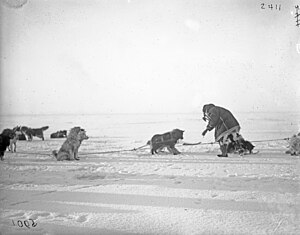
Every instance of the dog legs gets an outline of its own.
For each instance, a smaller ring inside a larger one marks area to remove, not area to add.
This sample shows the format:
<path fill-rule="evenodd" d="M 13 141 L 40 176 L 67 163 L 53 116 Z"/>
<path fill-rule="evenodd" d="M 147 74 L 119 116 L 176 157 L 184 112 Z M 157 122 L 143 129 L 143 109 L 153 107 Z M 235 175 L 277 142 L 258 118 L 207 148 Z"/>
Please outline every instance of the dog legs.
<path fill-rule="evenodd" d="M 71 154 L 70 152 L 64 152 L 60 151 L 57 153 L 58 152 L 54 150 L 53 152 L 52 152 L 55 157 L 57 160 L 58 161 L 71 160 L 75 160 L 70 158 Z"/>
<path fill-rule="evenodd" d="M 173 155 L 177 155 L 181 153 L 174 147 L 176 146 L 168 146 L 167 148 L 169 152 L 173 154 Z"/>
<path fill-rule="evenodd" d="M 74 159 L 76 160 L 80 160 L 78 154 L 78 150 L 77 148 L 74 152 Z"/>
<path fill-rule="evenodd" d="M 78 148 L 77 150 L 61 151 L 58 152 L 54 150 L 52 153 L 58 161 L 68 160 L 71 161 L 76 160 L 80 160 L 78 153 Z"/>
<path fill-rule="evenodd" d="M 14 141 L 12 141 L 9 146 L 8 149 L 8 150 L 12 152 L 16 152 L 16 142 Z"/>
<path fill-rule="evenodd" d="M 13 152 L 16 152 L 16 142 L 13 143 L 14 148 Z"/>
<path fill-rule="evenodd" d="M 43 133 L 36 136 L 42 139 L 43 142 L 44 140 L 44 138 Z"/>

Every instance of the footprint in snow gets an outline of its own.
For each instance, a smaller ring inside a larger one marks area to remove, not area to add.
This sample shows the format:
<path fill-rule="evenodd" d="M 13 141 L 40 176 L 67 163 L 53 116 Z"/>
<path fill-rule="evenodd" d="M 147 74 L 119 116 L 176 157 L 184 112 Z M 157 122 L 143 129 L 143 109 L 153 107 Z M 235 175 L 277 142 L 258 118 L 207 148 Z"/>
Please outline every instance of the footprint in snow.
<path fill-rule="evenodd" d="M 197 204 L 201 204 L 202 202 L 202 200 L 200 199 L 198 199 L 193 203 Z"/>
<path fill-rule="evenodd" d="M 13 206 L 25 203 L 28 203 L 30 201 L 20 201 L 22 202 L 11 203 L 10 206 Z"/>
<path fill-rule="evenodd" d="M 46 212 L 42 213 L 37 213 L 32 215 L 31 218 L 31 219 L 35 220 L 39 217 L 46 217 L 50 216 L 50 213 Z"/>
<path fill-rule="evenodd" d="M 79 216 L 76 220 L 76 222 L 82 223 L 87 221 L 87 215 L 83 215 Z"/>
<path fill-rule="evenodd" d="M 25 215 L 25 213 L 21 212 L 19 213 L 14 214 L 8 217 L 11 217 L 9 218 L 17 217 L 21 217 Z"/>

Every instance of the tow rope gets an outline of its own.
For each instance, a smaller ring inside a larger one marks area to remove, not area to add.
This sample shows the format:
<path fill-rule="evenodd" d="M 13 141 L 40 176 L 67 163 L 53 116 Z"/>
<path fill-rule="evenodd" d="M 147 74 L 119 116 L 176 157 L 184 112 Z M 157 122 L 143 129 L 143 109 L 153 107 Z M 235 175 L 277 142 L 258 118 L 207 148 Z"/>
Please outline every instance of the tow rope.
<path fill-rule="evenodd" d="M 79 155 L 85 155 L 102 154 L 107 154 L 114 153 L 127 152 L 136 151 L 144 148 L 149 145 L 147 144 L 146 144 L 139 147 L 130 149 L 125 149 L 109 151 L 90 152 L 79 152 Z M 201 143 L 203 142 L 189 143 L 185 142 L 181 145 L 185 146 L 198 145 L 207 145 L 218 144 L 218 142 L 207 142 Z M 20 151 L 22 152 L 16 152 L 14 153 L 21 154 L 27 154 L 38 155 L 42 155 L 47 156 L 52 155 L 52 152 L 49 153 L 45 152 L 31 152 L 23 151 L 25 152 Z M 291 138 L 285 138 L 281 139 L 273 139 L 250 141 L 251 142 L 266 142 L 277 141 L 288 140 Z M 7 153 L 11 153 L 13 152 L 9 152 Z"/>
<path fill-rule="evenodd" d="M 130 149 L 119 150 L 111 151 L 94 152 L 79 152 L 80 155 L 85 155 L 100 154 L 105 154 L 112 153 L 125 152 L 136 151 L 143 148 L 147 146 L 147 144 L 136 148 Z"/>
<path fill-rule="evenodd" d="M 259 140 L 249 141 L 254 143 L 257 142 L 264 142 L 279 141 L 284 140 L 288 140 L 291 138 L 285 138 L 281 139 L 271 139 L 263 140 Z M 218 142 L 208 142 L 204 143 L 200 142 L 192 143 L 186 143 L 186 142 L 181 145 L 199 145 L 218 144 Z"/>
<path fill-rule="evenodd" d="M 136 148 L 131 149 L 127 149 L 111 151 L 92 152 L 79 152 L 79 155 L 84 155 L 101 154 L 107 154 L 112 153 L 125 152 L 136 151 L 143 148 L 147 146 L 147 144 Z M 52 155 L 52 152 L 48 153 L 44 152 L 28 152 L 26 151 L 20 152 L 19 151 L 14 153 L 21 154 L 26 154 L 39 155 L 43 155 L 47 156 Z M 10 152 L 8 153 L 12 153 L 14 152 Z"/>

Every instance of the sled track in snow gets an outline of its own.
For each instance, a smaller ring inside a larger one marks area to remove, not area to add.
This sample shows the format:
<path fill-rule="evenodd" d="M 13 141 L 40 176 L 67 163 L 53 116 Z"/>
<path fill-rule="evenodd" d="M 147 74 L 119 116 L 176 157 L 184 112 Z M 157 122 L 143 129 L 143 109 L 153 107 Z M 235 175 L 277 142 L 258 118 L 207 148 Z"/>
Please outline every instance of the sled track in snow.
<path fill-rule="evenodd" d="M 215 152 L 205 153 L 197 153 L 193 146 L 181 155 L 173 156 L 165 153 L 153 156 L 146 152 L 112 153 L 100 156 L 82 157 L 80 161 L 72 162 L 58 162 L 43 156 L 10 154 L 0 166 L 1 215 L 0 228 L 5 233 L 26 232 L 28 228 L 13 226 L 11 221 L 33 219 L 38 225 L 29 231 L 39 234 L 44 233 L 61 234 L 61 231 L 96 234 L 203 234 L 207 233 L 224 234 L 271 234 L 275 232 L 283 234 L 297 234 L 299 230 L 297 214 L 299 210 L 298 169 L 299 157 L 292 158 L 281 151 L 264 151 L 257 155 L 241 157 L 233 154 L 228 158 L 216 158 Z"/>

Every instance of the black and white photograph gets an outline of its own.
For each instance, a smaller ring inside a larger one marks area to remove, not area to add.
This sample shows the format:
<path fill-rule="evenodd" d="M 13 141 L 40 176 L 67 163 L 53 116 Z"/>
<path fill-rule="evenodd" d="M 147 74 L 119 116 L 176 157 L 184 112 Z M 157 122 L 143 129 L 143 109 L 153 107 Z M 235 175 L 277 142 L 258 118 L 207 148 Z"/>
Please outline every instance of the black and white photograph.
<path fill-rule="evenodd" d="M 141 235 L 225 235 L 300 234 L 300 0 L 0 0 L 0 234 L 58 235 L 62 234 Z"/>

